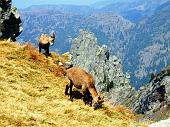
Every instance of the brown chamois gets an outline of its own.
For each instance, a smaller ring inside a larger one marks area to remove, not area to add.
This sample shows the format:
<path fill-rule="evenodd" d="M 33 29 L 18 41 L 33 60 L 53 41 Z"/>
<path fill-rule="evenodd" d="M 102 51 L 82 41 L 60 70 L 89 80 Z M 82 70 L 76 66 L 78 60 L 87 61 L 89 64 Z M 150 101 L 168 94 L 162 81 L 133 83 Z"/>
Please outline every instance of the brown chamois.
<path fill-rule="evenodd" d="M 102 100 L 104 99 L 99 96 L 95 87 L 95 82 L 91 74 L 88 73 L 84 70 L 80 68 L 76 67 L 73 67 L 67 70 L 66 71 L 67 78 L 70 80 L 70 85 L 66 85 L 65 94 L 68 95 L 68 90 L 70 87 L 70 100 L 73 101 L 72 89 L 73 85 L 77 88 L 80 89 L 82 89 L 82 95 L 84 98 L 89 91 L 93 99 L 92 106 L 93 106 L 95 110 L 96 109 L 100 107 L 101 107 L 101 106 L 104 101 Z"/>
<path fill-rule="evenodd" d="M 52 36 L 48 36 L 45 34 L 44 33 L 42 34 L 41 35 L 39 39 L 39 51 L 40 53 L 42 48 L 43 49 L 45 50 L 45 54 L 48 55 L 50 55 L 49 51 L 49 47 L 51 44 L 51 47 L 54 43 L 55 39 L 55 33 L 54 32 L 50 35 Z"/>

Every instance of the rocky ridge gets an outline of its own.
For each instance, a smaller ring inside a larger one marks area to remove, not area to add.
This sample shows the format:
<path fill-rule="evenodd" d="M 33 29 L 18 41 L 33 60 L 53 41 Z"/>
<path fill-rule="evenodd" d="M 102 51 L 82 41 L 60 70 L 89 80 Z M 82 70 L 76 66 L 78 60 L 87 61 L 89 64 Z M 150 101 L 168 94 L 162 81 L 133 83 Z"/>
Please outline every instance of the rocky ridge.
<path fill-rule="evenodd" d="M 0 39 L 9 39 L 9 38 L 13 41 L 17 40 L 16 39 L 16 37 L 18 37 L 22 31 L 22 24 L 19 13 L 18 12 L 17 8 L 13 7 L 12 5 L 12 1 L 10 0 L 1 0 L 0 3 Z"/>
<path fill-rule="evenodd" d="M 157 117 L 161 116 L 161 113 L 163 113 L 167 112 L 168 108 L 170 105 L 170 67 L 168 67 L 159 73 L 155 75 L 152 75 L 152 79 L 151 79 L 149 84 L 146 85 L 141 87 L 139 91 L 137 91 L 137 95 L 136 102 L 130 107 L 135 111 L 138 113 L 142 113 L 146 115 L 149 118 L 154 119 Z M 159 116 L 156 116 L 157 115 Z"/>

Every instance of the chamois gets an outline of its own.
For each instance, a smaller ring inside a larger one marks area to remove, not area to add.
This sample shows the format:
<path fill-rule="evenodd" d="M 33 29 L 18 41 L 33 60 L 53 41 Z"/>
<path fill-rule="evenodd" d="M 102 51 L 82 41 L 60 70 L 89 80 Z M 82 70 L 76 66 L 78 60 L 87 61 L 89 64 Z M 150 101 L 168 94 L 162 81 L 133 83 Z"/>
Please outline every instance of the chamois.
<path fill-rule="evenodd" d="M 102 100 L 104 99 L 99 96 L 95 87 L 95 82 L 91 74 L 88 73 L 84 70 L 80 68 L 76 67 L 72 67 L 72 68 L 66 70 L 66 73 L 67 77 L 70 81 L 70 85 L 66 85 L 65 94 L 68 95 L 68 90 L 70 87 L 70 100 L 73 101 L 72 88 L 74 86 L 79 89 L 82 89 L 82 95 L 84 98 L 89 91 L 93 99 L 92 105 L 95 110 L 100 107 L 101 107 L 101 106 L 104 101 Z"/>
<path fill-rule="evenodd" d="M 43 49 L 45 50 L 45 54 L 48 55 L 50 55 L 49 50 L 49 46 L 54 44 L 55 38 L 55 33 L 53 32 L 51 36 L 48 37 L 47 35 L 43 33 L 43 35 L 42 33 L 39 39 L 39 51 L 40 53 L 42 48 Z"/>

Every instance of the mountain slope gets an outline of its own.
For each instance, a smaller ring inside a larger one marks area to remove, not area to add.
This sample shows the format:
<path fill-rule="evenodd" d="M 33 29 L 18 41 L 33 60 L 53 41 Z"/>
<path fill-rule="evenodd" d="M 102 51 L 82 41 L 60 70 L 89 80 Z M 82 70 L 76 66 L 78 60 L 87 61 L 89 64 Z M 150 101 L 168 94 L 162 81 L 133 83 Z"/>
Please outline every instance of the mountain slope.
<path fill-rule="evenodd" d="M 20 41 L 24 40 L 25 41 L 29 41 L 33 43 L 37 46 L 38 36 L 39 38 L 40 34 L 44 32 L 48 34 L 52 31 L 56 31 L 57 33 L 57 38 L 56 43 L 52 49 L 53 50 L 58 49 L 62 52 L 67 51 L 70 49 L 72 40 L 76 37 L 79 31 L 79 29 L 86 29 L 96 34 L 97 37 L 99 41 L 112 46 L 111 50 L 116 54 L 119 54 L 124 51 L 119 51 L 119 49 L 123 48 L 124 45 L 122 43 L 126 38 L 128 29 L 130 29 L 133 25 L 131 22 L 125 19 L 121 16 L 117 14 L 113 13 L 95 13 L 95 12 L 89 15 L 84 14 L 84 15 L 74 13 L 69 13 L 65 11 L 63 11 L 64 9 L 59 10 L 61 11 L 56 11 L 55 9 L 51 10 L 48 6 L 40 6 L 41 10 L 43 11 L 39 12 L 38 8 L 33 7 L 32 9 L 30 8 L 21 11 L 21 14 L 24 21 L 24 30 L 20 37 L 19 36 Z M 56 8 L 58 7 L 57 5 Z"/>
<path fill-rule="evenodd" d="M 170 8 L 170 3 L 169 5 L 167 4 L 166 8 L 159 9 L 159 11 L 156 11 L 154 15 L 144 20 L 138 24 L 132 29 L 131 29 L 129 34 L 132 35 L 129 40 L 128 44 L 126 48 L 126 58 L 124 62 L 125 65 L 128 65 L 124 66 L 126 71 L 127 71 L 127 67 L 131 70 L 129 71 L 134 73 L 131 75 L 135 77 L 133 77 L 133 82 L 134 84 L 139 84 L 139 82 L 143 82 L 149 81 L 149 76 L 151 73 L 155 73 L 161 71 L 161 68 L 162 69 L 168 65 L 170 65 L 170 14 L 169 16 Z M 137 81 L 137 83 L 134 82 L 135 81 Z"/>
<path fill-rule="evenodd" d="M 95 3 L 90 6 L 96 9 L 100 9 L 106 6 L 111 4 L 115 4 L 121 2 L 121 3 L 126 2 L 127 3 L 135 1 L 133 0 L 127 0 L 129 1 L 125 0 L 103 0 L 99 2 L 97 2 Z"/>
<path fill-rule="evenodd" d="M 105 105 L 103 109 L 98 110 L 94 110 L 90 107 L 86 105 L 80 100 L 75 99 L 73 102 L 69 101 L 67 96 L 64 95 L 65 86 L 68 82 L 63 76 L 64 71 L 62 67 L 53 63 L 56 61 L 64 61 L 66 57 L 62 56 L 58 56 L 52 53 L 52 58 L 47 58 L 44 56 L 39 54 L 35 48 L 30 45 L 25 45 L 21 46 L 16 43 L 12 43 L 1 41 L 0 44 L 0 84 L 0 126 L 15 126 L 13 127 L 22 126 L 52 127 L 59 126 L 64 127 L 68 126 L 73 127 L 78 127 L 82 126 L 87 127 L 91 126 L 108 127 L 110 126 L 115 127 L 122 127 L 145 126 L 141 124 L 136 122 L 135 117 L 132 112 L 122 106 L 118 106 L 113 109 L 107 108 Z"/>
<path fill-rule="evenodd" d="M 130 3 L 126 1 L 127 2 L 120 2 L 120 1 L 116 3 L 113 2 L 104 6 L 97 11 L 104 12 L 115 12 L 121 15 L 125 18 L 133 22 L 138 22 L 147 17 L 149 17 L 154 13 L 157 8 L 158 7 L 163 4 L 167 2 L 169 0 L 140 0 L 136 1 L 131 2 L 133 1 L 130 2 Z"/>
<path fill-rule="evenodd" d="M 22 11 L 31 12 L 39 11 L 40 12 L 45 10 L 47 11 L 51 10 L 49 11 L 61 12 L 68 13 L 72 13 L 82 15 L 87 15 L 91 14 L 94 10 L 92 7 L 84 5 L 34 5 L 32 6 L 31 6 L 27 8 L 22 10 Z"/>

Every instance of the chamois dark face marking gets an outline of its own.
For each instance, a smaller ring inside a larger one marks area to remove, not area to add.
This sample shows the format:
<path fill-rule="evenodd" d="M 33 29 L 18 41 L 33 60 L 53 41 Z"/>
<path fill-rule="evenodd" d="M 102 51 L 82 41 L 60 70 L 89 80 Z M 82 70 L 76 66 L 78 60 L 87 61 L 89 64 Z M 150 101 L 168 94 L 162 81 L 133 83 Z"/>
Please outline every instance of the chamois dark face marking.
<path fill-rule="evenodd" d="M 55 35 L 54 31 L 50 37 L 49 38 L 50 43 L 51 41 L 50 45 L 53 46 L 54 44 L 55 39 Z"/>
<path fill-rule="evenodd" d="M 52 35 L 48 36 L 45 34 L 44 33 L 40 36 L 39 41 L 39 51 L 40 53 L 42 48 L 43 49 L 45 50 L 45 54 L 48 55 L 50 55 L 49 50 L 50 45 L 54 45 L 55 38 L 55 34 L 53 31 Z"/>
<path fill-rule="evenodd" d="M 65 94 L 68 95 L 68 91 L 70 88 L 70 100 L 73 101 L 72 88 L 73 86 L 77 88 L 78 89 L 82 89 L 82 95 L 83 101 L 86 103 L 84 104 L 88 104 L 92 105 L 95 110 L 101 107 L 102 107 L 102 105 L 103 101 L 104 103 L 103 98 L 101 98 L 98 94 L 94 84 L 95 84 L 95 82 L 91 74 L 88 73 L 82 69 L 75 67 L 73 67 L 69 69 L 65 72 L 68 74 L 66 74 L 68 79 L 70 80 L 70 84 L 68 85 L 66 85 Z M 89 95 L 88 93 L 89 91 Z M 91 96 L 91 100 L 90 98 Z"/>
<path fill-rule="evenodd" d="M 94 110 L 98 109 L 102 107 L 102 103 L 104 102 L 104 97 L 101 98 L 99 95 L 96 100 L 96 102 L 94 99 L 93 105 L 92 105 L 94 109 Z"/>

